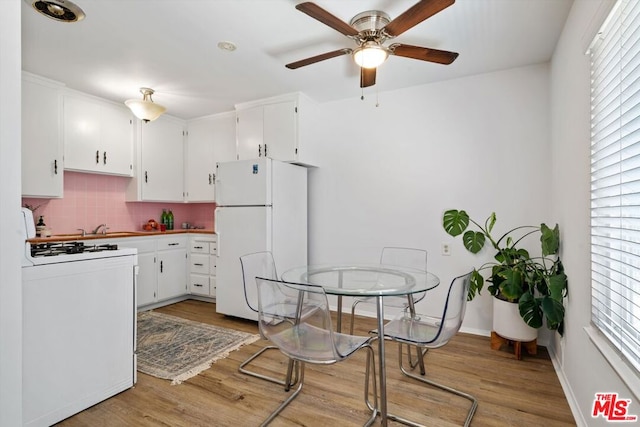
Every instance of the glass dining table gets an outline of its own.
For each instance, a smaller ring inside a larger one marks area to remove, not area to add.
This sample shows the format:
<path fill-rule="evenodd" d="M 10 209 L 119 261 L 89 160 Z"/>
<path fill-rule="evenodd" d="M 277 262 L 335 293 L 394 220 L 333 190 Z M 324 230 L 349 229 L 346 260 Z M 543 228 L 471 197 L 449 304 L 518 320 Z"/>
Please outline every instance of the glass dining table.
<path fill-rule="evenodd" d="M 281 277 L 282 281 L 314 284 L 322 287 L 327 295 L 337 295 L 337 331 L 341 330 L 342 297 L 371 297 L 376 299 L 378 331 L 384 331 L 384 296 L 404 296 L 430 290 L 438 286 L 439 278 L 432 273 L 408 267 L 379 264 L 359 264 L 350 264 L 314 265 L 301 266 L 285 271 Z M 380 394 L 380 406 L 381 426 L 387 426 L 387 406 L 385 356 L 385 340 L 378 339 L 378 355 Z M 378 334 L 382 338 L 384 334 Z"/>

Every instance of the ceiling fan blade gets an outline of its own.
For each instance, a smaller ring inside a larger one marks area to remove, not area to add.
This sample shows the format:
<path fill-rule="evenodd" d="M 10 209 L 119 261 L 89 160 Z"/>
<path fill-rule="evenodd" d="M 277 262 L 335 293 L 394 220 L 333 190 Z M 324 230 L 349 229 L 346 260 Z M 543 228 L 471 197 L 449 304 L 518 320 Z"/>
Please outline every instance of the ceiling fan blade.
<path fill-rule="evenodd" d="M 376 76 L 376 68 L 367 68 L 361 67 L 361 71 L 360 86 L 362 88 L 372 86 L 375 84 Z"/>
<path fill-rule="evenodd" d="M 295 7 L 302 12 L 347 36 L 357 36 L 358 32 L 357 30 L 345 22 L 315 4 L 311 2 L 306 2 L 296 5 Z"/>
<path fill-rule="evenodd" d="M 459 54 L 455 52 L 446 51 L 402 44 L 393 44 L 388 47 L 391 54 L 398 56 L 432 62 L 447 65 L 451 64 L 458 56 Z"/>
<path fill-rule="evenodd" d="M 453 4 L 456 0 L 421 0 L 413 6 L 394 19 L 384 27 L 384 32 L 391 37 L 395 37 L 401 34 L 428 18 L 432 16 Z"/>
<path fill-rule="evenodd" d="M 291 63 L 285 65 L 290 69 L 296 69 L 308 65 L 339 56 L 350 54 L 352 53 L 352 49 L 347 48 L 343 48 L 338 50 L 311 57 Z"/>

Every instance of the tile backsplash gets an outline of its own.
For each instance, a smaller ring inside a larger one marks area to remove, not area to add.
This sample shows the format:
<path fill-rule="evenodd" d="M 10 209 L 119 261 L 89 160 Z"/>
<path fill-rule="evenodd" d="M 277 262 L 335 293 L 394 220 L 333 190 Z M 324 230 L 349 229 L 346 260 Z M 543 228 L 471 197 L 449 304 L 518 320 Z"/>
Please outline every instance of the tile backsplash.
<path fill-rule="evenodd" d="M 142 231 L 142 225 L 150 219 L 159 221 L 163 208 L 173 210 L 175 229 L 179 229 L 184 221 L 195 226 L 213 230 L 215 203 L 177 203 L 125 202 L 125 193 L 130 178 L 114 176 L 92 174 L 64 171 L 64 188 L 63 199 L 22 198 L 22 204 L 35 208 L 34 217 L 36 222 L 41 214 L 47 226 L 52 229 L 53 234 L 63 234 L 76 233 L 78 228 L 82 228 L 89 232 L 105 222 L 110 231 Z"/>

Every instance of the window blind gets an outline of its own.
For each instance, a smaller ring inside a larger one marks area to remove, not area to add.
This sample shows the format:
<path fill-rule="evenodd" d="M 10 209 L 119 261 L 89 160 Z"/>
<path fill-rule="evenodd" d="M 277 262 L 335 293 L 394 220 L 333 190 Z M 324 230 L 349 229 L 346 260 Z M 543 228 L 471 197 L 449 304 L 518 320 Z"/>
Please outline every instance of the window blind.
<path fill-rule="evenodd" d="M 591 259 L 592 281 L 592 321 L 636 372 L 640 374 L 640 0 L 619 0 L 590 49 L 591 59 Z"/>

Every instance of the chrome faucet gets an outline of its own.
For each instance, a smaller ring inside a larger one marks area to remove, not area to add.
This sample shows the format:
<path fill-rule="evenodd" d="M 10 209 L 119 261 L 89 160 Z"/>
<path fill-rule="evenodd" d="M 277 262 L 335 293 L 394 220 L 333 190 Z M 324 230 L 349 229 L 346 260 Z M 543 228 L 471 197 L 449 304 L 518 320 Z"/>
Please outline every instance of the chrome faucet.
<path fill-rule="evenodd" d="M 102 234 L 106 234 L 107 227 L 106 224 L 100 224 L 93 230 L 92 234 L 98 234 L 100 229 L 102 228 Z"/>

